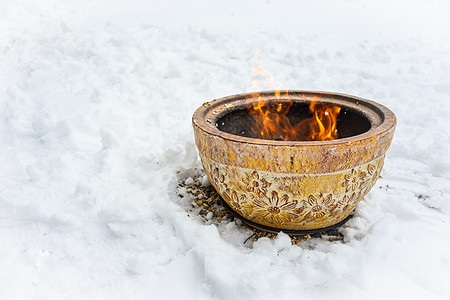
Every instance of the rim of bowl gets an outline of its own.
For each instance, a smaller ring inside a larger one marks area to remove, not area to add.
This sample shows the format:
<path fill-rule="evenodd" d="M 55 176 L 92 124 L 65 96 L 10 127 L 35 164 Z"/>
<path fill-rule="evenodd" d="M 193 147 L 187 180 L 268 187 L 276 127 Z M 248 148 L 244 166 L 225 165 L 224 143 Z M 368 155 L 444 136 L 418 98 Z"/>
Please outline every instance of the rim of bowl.
<path fill-rule="evenodd" d="M 394 113 L 385 106 L 374 101 L 346 94 L 333 92 L 319 91 L 293 90 L 287 90 L 290 98 L 295 102 L 300 102 L 298 100 L 315 101 L 330 103 L 337 105 L 348 107 L 362 114 L 371 124 L 371 128 L 366 132 L 356 135 L 339 139 L 324 141 L 284 141 L 270 140 L 246 137 L 232 134 L 219 130 L 215 125 L 216 121 L 227 113 L 245 108 L 248 103 L 253 101 L 253 95 L 258 94 L 270 101 L 276 101 L 274 89 L 269 91 L 254 92 L 237 94 L 216 99 L 206 102 L 195 111 L 191 121 L 201 129 L 212 135 L 238 142 L 242 142 L 259 145 L 292 146 L 314 146 L 344 144 L 368 139 L 391 130 L 396 127 L 396 117 Z M 281 90 L 282 97 L 286 97 Z"/>

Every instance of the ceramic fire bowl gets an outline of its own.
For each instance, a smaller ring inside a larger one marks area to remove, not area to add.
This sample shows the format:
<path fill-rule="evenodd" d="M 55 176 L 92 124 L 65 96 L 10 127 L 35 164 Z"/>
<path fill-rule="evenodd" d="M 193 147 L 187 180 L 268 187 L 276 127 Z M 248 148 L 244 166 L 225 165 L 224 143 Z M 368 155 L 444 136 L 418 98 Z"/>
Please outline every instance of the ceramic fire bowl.
<path fill-rule="evenodd" d="M 227 97 L 204 103 L 193 115 L 193 123 L 196 145 L 206 173 L 212 185 L 232 209 L 243 218 L 257 224 L 281 230 L 312 230 L 330 227 L 347 218 L 376 182 L 383 165 L 385 154 L 392 140 L 396 123 L 395 115 L 387 108 L 373 101 L 342 94 L 324 92 L 288 91 L 293 103 L 288 115 L 293 123 L 307 117 L 308 105 L 312 100 L 340 106 L 341 110 L 337 124 L 340 139 L 325 141 L 279 141 L 253 138 L 250 128 L 254 121 L 246 107 L 256 99 L 250 94 L 241 94 Z M 285 95 L 278 99 L 272 91 L 259 93 L 264 100 L 276 103 L 284 103 L 290 100 Z"/>

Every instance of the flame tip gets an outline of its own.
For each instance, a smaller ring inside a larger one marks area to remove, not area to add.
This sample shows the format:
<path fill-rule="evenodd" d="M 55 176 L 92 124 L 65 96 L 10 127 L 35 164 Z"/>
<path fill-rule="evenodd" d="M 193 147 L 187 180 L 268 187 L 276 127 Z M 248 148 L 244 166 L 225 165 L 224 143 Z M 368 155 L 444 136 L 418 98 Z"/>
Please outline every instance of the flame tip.
<path fill-rule="evenodd" d="M 260 58 L 260 52 L 256 51 L 254 55 L 255 66 L 251 71 L 251 75 L 256 78 L 252 82 L 251 88 L 260 88 L 261 84 L 258 78 L 265 78 L 264 88 L 277 87 L 279 88 L 273 93 L 279 102 L 275 105 L 271 105 L 266 101 L 264 101 L 259 93 L 252 93 L 251 96 L 257 100 L 252 104 L 248 105 L 248 109 L 250 113 L 255 119 L 255 123 L 252 129 L 255 135 L 261 138 L 277 140 L 303 140 L 320 141 L 338 139 L 337 121 L 337 117 L 340 112 L 341 108 L 335 105 L 329 105 L 319 101 L 317 96 L 313 98 L 309 106 L 309 110 L 313 117 L 302 121 L 293 127 L 287 115 L 293 103 L 289 95 L 288 89 L 284 89 L 282 84 L 275 81 L 273 76 L 263 65 Z M 280 101 L 282 92 L 287 101 Z"/>

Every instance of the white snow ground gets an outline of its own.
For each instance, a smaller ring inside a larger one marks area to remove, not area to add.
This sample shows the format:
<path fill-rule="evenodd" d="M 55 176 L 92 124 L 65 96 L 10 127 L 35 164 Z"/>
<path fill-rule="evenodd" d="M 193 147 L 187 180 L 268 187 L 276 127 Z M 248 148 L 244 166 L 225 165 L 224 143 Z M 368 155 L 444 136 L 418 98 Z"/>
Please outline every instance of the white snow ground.
<path fill-rule="evenodd" d="M 444 1 L 288 1 L 208 1 L 204 0 L 180 1 L 11 1 L 1 0 L 0 8 L 0 299 L 327 299 L 450 299 L 450 80 L 449 3 Z M 289 89 L 323 90 L 341 92 L 375 100 L 391 108 L 399 119 L 393 143 L 387 155 L 381 179 L 357 209 L 355 217 L 343 227 L 344 241 L 328 242 L 316 238 L 294 246 L 284 233 L 274 240 L 262 239 L 250 246 L 243 244 L 249 233 L 233 223 L 218 228 L 188 217 L 182 205 L 170 199 L 175 189 L 174 175 L 179 169 L 194 177 L 200 164 L 193 141 L 191 118 L 193 111 L 206 100 L 243 92 L 250 86 L 253 53 L 260 52 L 266 67 Z"/>

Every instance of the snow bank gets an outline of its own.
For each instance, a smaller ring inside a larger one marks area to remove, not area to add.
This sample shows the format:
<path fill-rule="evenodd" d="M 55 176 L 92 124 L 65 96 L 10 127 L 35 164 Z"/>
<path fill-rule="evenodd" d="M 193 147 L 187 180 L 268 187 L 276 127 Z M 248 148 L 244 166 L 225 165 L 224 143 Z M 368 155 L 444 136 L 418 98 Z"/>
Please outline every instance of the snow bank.
<path fill-rule="evenodd" d="M 384 1 L 317 1 L 243 2 L 233 1 L 212 3 L 200 0 L 187 2 L 137 1 L 130 2 L 80 1 L 69 3 L 55 1 L 3 3 L 0 15 L 0 160 L 2 168 L 0 175 L 0 299 L 124 299 L 213 299 L 374 298 L 448 299 L 450 212 L 450 118 L 450 80 L 450 45 L 446 37 L 448 4 L 442 1 L 399 1 L 394 4 Z M 183 205 L 172 200 L 177 170 L 195 178 L 202 168 L 194 145 L 190 119 L 193 112 L 203 101 L 246 91 L 251 82 L 250 70 L 256 50 L 261 53 L 265 66 L 289 89 L 329 90 L 377 100 L 392 109 L 398 117 L 398 127 L 380 179 L 365 200 L 358 205 L 354 218 L 343 227 L 345 241 L 329 242 L 314 238 L 293 246 L 286 235 L 280 234 L 275 240 L 261 239 L 250 247 L 242 243 L 248 232 L 231 223 L 222 227 L 206 225 L 188 215 Z"/>

